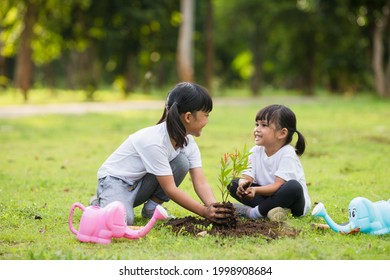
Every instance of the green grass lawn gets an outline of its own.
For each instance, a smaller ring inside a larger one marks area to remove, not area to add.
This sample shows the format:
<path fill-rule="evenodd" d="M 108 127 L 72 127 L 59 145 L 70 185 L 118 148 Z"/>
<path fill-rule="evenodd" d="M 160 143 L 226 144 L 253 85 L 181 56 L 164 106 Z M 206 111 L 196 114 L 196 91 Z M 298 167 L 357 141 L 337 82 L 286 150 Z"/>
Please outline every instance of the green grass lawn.
<path fill-rule="evenodd" d="M 102 114 L 90 114 L 74 116 L 54 115 L 13 119 L 0 119 L 0 259 L 7 260 L 52 259 L 107 259 L 166 260 L 170 259 L 191 260 L 253 259 L 289 260 L 390 259 L 390 235 L 374 236 L 364 234 L 342 235 L 329 230 L 324 232 L 312 228 L 312 223 L 323 223 L 323 220 L 308 215 L 302 218 L 289 217 L 286 223 L 302 232 L 295 238 L 282 238 L 270 241 L 260 237 L 237 238 L 176 236 L 167 228 L 157 227 L 144 238 L 139 240 L 116 239 L 108 246 L 94 244 L 80 243 L 69 230 L 67 222 L 70 207 L 75 201 L 86 205 L 96 189 L 96 172 L 100 165 L 128 135 L 145 126 L 154 125 L 161 115 L 161 110 Z M 217 177 L 220 157 L 225 153 L 244 146 L 251 147 L 255 113 L 262 107 L 274 102 L 285 104 L 294 110 L 298 119 L 298 128 L 307 139 L 307 150 L 301 159 L 305 172 L 312 202 L 323 202 L 332 218 L 339 223 L 348 221 L 348 204 L 354 197 L 363 196 L 374 201 L 390 198 L 389 176 L 390 156 L 390 102 L 366 96 L 346 99 L 341 97 L 289 98 L 267 96 L 239 106 L 233 104 L 215 106 L 201 137 L 196 139 L 201 149 L 205 173 L 218 199 L 219 194 Z M 172 215 L 182 217 L 192 214 L 170 201 L 165 206 Z M 180 187 L 196 197 L 188 178 Z M 140 217 L 140 209 L 136 208 L 136 225 L 143 225 L 148 221 Z M 81 217 L 76 210 L 75 219 Z"/>

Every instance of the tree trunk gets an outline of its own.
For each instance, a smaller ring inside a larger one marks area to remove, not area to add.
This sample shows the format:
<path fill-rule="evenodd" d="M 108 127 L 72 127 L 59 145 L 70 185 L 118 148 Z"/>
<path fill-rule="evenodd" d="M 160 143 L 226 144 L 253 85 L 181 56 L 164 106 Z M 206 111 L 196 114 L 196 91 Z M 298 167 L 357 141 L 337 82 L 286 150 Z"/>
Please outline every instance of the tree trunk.
<path fill-rule="evenodd" d="M 385 85 L 386 89 L 386 93 L 385 95 L 386 97 L 390 97 L 390 32 L 387 32 L 388 36 L 387 40 L 388 42 L 388 47 L 387 64 L 385 74 L 385 79 L 386 83 Z M 388 24 L 387 26 L 389 30 L 390 25 Z M 390 9 L 390 4 L 389 7 Z"/>
<path fill-rule="evenodd" d="M 55 90 L 55 66 L 54 68 L 52 62 L 51 61 L 43 66 L 44 75 L 44 79 L 45 81 L 44 85 L 48 87 L 52 93 L 53 97 L 54 96 L 56 95 Z"/>
<path fill-rule="evenodd" d="M 4 44 L 1 39 L 0 41 L 0 87 L 5 89 L 7 87 L 8 81 L 6 74 L 6 59 L 5 57 L 1 55 L 1 52 L 4 46 Z M 0 27 L 0 34 L 4 29 Z"/>
<path fill-rule="evenodd" d="M 375 83 L 375 88 L 377 92 L 380 97 L 390 96 L 390 88 L 387 87 L 386 76 L 384 65 L 385 65 L 384 58 L 384 40 L 383 35 L 386 29 L 388 23 L 390 4 L 390 0 L 388 0 L 386 5 L 388 9 L 382 9 L 384 12 L 383 18 L 376 22 L 373 34 L 373 56 L 372 65 L 374 73 Z"/>
<path fill-rule="evenodd" d="M 72 53 L 76 51 L 68 51 L 63 54 L 61 58 L 61 64 L 64 65 L 65 70 L 66 74 L 66 87 L 69 89 L 74 90 L 76 85 L 75 82 L 75 76 L 74 72 L 75 66 L 73 60 L 73 55 Z"/>
<path fill-rule="evenodd" d="M 205 61 L 205 86 L 208 90 L 211 94 L 212 92 L 212 85 L 214 56 L 214 52 L 213 31 L 213 5 L 212 0 L 207 0 L 206 3 L 206 8 L 205 31 L 206 42 Z"/>
<path fill-rule="evenodd" d="M 85 91 L 87 101 L 94 101 L 94 94 L 98 87 L 101 75 L 101 67 L 97 58 L 97 54 L 96 48 L 92 42 L 91 46 L 81 52 L 75 51 L 71 51 L 68 58 L 67 69 L 67 85 L 73 89 L 81 89 Z"/>
<path fill-rule="evenodd" d="M 136 69 L 137 65 L 136 63 L 137 59 L 135 55 L 131 54 L 128 54 L 126 58 L 126 67 L 124 73 L 123 73 L 125 81 L 124 83 L 124 87 L 122 90 L 122 92 L 125 98 L 127 98 L 132 90 L 134 89 L 136 84 L 137 84 L 137 78 L 135 74 L 137 72 Z"/>
<path fill-rule="evenodd" d="M 303 94 L 309 96 L 314 95 L 314 91 L 315 81 L 314 77 L 315 69 L 315 56 L 317 47 L 314 39 L 315 37 L 315 32 L 311 30 L 306 30 L 300 33 L 300 40 L 305 43 L 304 52 L 304 56 L 301 63 L 300 81 L 301 81 L 300 89 L 302 90 Z M 339 76 L 337 82 L 340 83 Z"/>
<path fill-rule="evenodd" d="M 251 76 L 250 81 L 250 85 L 251 91 L 253 96 L 257 96 L 260 95 L 260 90 L 262 79 L 262 74 L 263 74 L 262 70 L 264 47 L 265 46 L 261 44 L 264 39 L 265 34 L 260 30 L 258 25 L 256 25 L 254 35 L 252 39 L 251 45 L 253 57 L 253 62 L 254 70 L 252 75 Z"/>
<path fill-rule="evenodd" d="M 5 89 L 6 87 L 7 89 L 8 81 L 6 74 L 6 62 L 5 57 L 0 55 L 0 87 Z M 0 48 L 1 50 L 1 45 Z"/>
<path fill-rule="evenodd" d="M 181 81 L 186 81 L 191 82 L 194 80 L 193 59 L 193 42 L 194 16 L 194 0 L 181 0 L 181 8 L 182 20 L 181 25 L 179 31 L 178 46 L 177 59 L 177 67 L 178 75 Z"/>
<path fill-rule="evenodd" d="M 377 24 L 374 31 L 373 36 L 373 60 L 372 64 L 374 73 L 375 83 L 375 88 L 379 96 L 382 97 L 385 95 L 385 77 L 383 67 L 383 46 L 382 42 L 383 34 L 383 25 L 381 24 Z"/>
<path fill-rule="evenodd" d="M 24 97 L 24 101 L 28 101 L 28 91 L 31 87 L 33 66 L 32 53 L 32 49 L 31 44 L 33 36 L 33 28 L 35 23 L 37 19 L 38 12 L 38 8 L 36 4 L 31 1 L 27 1 L 26 6 L 26 13 L 23 19 L 23 30 L 21 34 L 20 41 L 20 45 L 17 59 L 16 72 L 16 87 L 20 88 Z"/>

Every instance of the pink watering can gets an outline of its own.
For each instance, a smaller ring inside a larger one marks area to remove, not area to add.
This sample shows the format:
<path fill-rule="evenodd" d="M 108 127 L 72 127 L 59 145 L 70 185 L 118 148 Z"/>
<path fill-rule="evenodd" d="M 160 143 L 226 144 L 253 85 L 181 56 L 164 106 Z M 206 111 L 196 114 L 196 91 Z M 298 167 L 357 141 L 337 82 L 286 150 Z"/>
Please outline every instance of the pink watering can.
<path fill-rule="evenodd" d="M 124 206 L 120 201 L 115 201 L 102 208 L 98 206 L 90 206 L 86 207 L 79 203 L 75 203 L 71 206 L 68 222 L 71 232 L 75 234 L 78 240 L 82 242 L 89 242 L 103 244 L 110 244 L 112 238 L 120 238 L 122 237 L 130 239 L 137 239 L 145 236 L 153 227 L 157 220 L 165 220 L 168 216 L 166 211 L 162 206 L 158 205 L 150 221 L 143 227 L 137 230 L 132 229 L 127 226 L 126 219 L 126 211 Z M 80 208 L 83 212 L 82 214 L 78 232 L 73 226 L 73 213 L 76 208 Z"/>

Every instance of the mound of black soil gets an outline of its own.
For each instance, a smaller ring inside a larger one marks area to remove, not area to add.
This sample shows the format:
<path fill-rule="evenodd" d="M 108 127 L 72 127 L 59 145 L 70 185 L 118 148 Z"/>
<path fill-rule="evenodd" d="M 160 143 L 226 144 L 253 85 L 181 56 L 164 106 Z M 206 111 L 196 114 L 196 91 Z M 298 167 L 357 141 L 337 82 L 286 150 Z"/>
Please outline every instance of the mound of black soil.
<path fill-rule="evenodd" d="M 213 223 L 209 220 L 197 218 L 192 216 L 188 216 L 183 218 L 177 218 L 171 219 L 164 223 L 163 225 L 171 228 L 172 232 L 178 235 L 183 235 L 202 236 L 208 234 L 216 236 L 229 237 L 256 236 L 263 236 L 270 239 L 276 239 L 280 237 L 294 237 L 298 235 L 299 231 L 284 224 L 286 223 L 270 221 L 265 219 L 253 220 L 237 218 L 233 225 L 228 224 L 222 225 Z"/>

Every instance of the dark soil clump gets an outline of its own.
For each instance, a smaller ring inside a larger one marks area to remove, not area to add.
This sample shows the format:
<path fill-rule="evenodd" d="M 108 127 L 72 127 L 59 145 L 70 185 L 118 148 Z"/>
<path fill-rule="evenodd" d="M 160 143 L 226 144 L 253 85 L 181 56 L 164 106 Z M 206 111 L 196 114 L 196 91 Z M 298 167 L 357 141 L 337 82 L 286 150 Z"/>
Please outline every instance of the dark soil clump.
<path fill-rule="evenodd" d="M 176 218 L 168 220 L 164 225 L 170 227 L 175 234 L 179 235 L 184 234 L 182 235 L 202 236 L 208 234 L 215 236 L 230 237 L 255 236 L 263 236 L 269 239 L 276 239 L 282 237 L 294 237 L 298 235 L 299 231 L 284 224 L 286 223 L 270 221 L 265 219 L 257 220 L 253 220 L 237 218 L 235 225 L 221 225 L 213 223 L 211 221 L 204 219 L 200 219 L 192 216 L 188 216 L 183 218 Z"/>
<path fill-rule="evenodd" d="M 209 220 L 202 218 L 197 218 L 192 216 L 188 216 L 183 218 L 173 218 L 161 225 L 169 227 L 177 235 L 182 235 L 203 236 L 209 234 L 209 235 L 227 237 L 262 236 L 270 240 L 273 239 L 277 239 L 280 237 L 289 237 L 293 238 L 299 234 L 299 231 L 287 225 L 286 223 L 282 222 L 271 221 L 267 219 L 254 220 L 241 218 L 238 216 L 232 203 L 228 202 L 218 204 L 222 207 L 232 209 L 231 215 L 224 224 L 213 223 Z"/>

